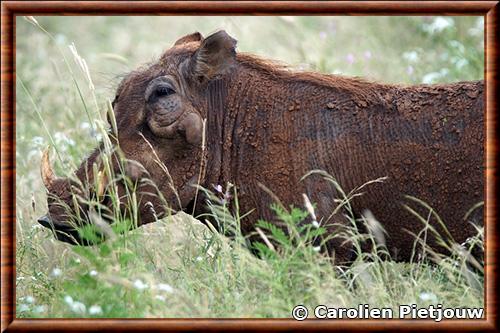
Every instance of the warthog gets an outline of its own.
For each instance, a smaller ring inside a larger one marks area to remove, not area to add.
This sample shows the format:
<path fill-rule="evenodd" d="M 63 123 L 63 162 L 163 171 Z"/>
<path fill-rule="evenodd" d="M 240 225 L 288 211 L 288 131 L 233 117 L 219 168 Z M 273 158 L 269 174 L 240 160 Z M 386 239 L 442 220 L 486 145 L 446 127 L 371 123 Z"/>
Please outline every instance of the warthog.
<path fill-rule="evenodd" d="M 48 193 L 48 214 L 39 220 L 41 224 L 52 229 L 58 239 L 72 243 L 87 244 L 69 220 L 79 215 L 78 224 L 92 223 L 89 198 L 98 198 L 102 206 L 112 208 L 109 192 L 113 188 L 117 193 L 123 210 L 127 211 L 127 181 L 137 185 L 137 225 L 153 222 L 170 212 L 183 210 L 196 215 L 205 211 L 205 198 L 195 185 L 207 188 L 230 182 L 237 187 L 240 211 L 251 213 L 242 220 L 241 230 L 244 235 L 253 235 L 258 217 L 276 222 L 270 205 L 277 197 L 285 205 L 303 205 L 303 193 L 314 203 L 318 221 L 333 235 L 350 223 L 342 209 L 331 215 L 341 196 L 337 188 L 317 174 L 301 179 L 309 170 L 323 170 L 334 177 L 344 189 L 351 190 L 371 180 L 387 177 L 384 182 L 375 182 L 363 188 L 363 194 L 351 199 L 353 216 L 358 218 L 368 208 L 386 230 L 385 240 L 387 248 L 396 260 L 410 260 L 415 239 L 426 224 L 403 206 L 410 203 L 407 194 L 431 205 L 444 222 L 440 223 L 435 214 L 412 201 L 413 207 L 435 230 L 451 237 L 460 244 L 476 232 L 474 225 L 482 225 L 482 208 L 470 209 L 483 200 L 484 81 L 447 84 L 406 86 L 369 82 L 362 79 L 291 70 L 285 66 L 251 55 L 236 52 L 236 41 L 222 30 L 205 38 L 199 32 L 182 37 L 153 64 L 130 73 L 119 85 L 112 105 L 118 134 L 113 142 L 127 162 L 120 164 L 117 151 L 110 158 L 113 171 L 127 176 L 112 179 L 102 162 L 102 147 L 94 151 L 81 165 L 72 179 L 55 177 L 46 152 L 43 157 L 41 172 Z M 336 263 L 349 262 L 354 254 L 349 240 L 334 238 L 322 243 L 322 250 L 335 255 Z M 102 214 L 101 222 L 113 223 L 112 213 Z M 438 245 L 430 231 L 426 241 L 431 246 Z"/>

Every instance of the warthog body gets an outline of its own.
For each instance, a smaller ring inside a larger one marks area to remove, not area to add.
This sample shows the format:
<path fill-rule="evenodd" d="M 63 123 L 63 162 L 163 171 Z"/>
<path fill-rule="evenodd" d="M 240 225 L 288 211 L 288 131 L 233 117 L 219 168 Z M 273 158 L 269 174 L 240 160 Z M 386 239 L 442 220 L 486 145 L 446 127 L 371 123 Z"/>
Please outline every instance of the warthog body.
<path fill-rule="evenodd" d="M 197 214 L 204 209 L 204 196 L 196 194 L 195 183 L 207 188 L 231 182 L 237 186 L 241 213 L 253 210 L 242 222 L 243 234 L 252 234 L 258 217 L 273 221 L 274 217 L 269 206 L 274 200 L 268 189 L 286 205 L 302 206 L 304 192 L 314 204 L 319 221 L 333 234 L 348 222 L 343 211 L 330 215 L 338 203 L 333 200 L 341 196 L 332 184 L 315 174 L 301 180 L 308 171 L 320 169 L 332 175 L 347 192 L 377 177 L 387 177 L 386 181 L 369 184 L 351 203 L 356 218 L 368 208 L 387 231 L 386 245 L 395 259 L 410 260 L 415 237 L 425 226 L 403 205 L 411 202 L 404 196 L 409 195 L 428 203 L 439 214 L 454 240 L 460 244 L 475 233 L 473 223 L 482 224 L 482 208 L 464 217 L 474 205 L 483 200 L 484 86 L 483 81 L 436 85 L 402 86 L 368 82 L 360 79 L 314 73 L 297 72 L 248 54 L 235 54 L 236 41 L 222 31 L 204 39 L 197 33 L 183 37 L 154 64 L 131 73 L 120 84 L 114 104 L 120 147 L 125 157 L 138 163 L 125 168 L 128 176 L 139 184 L 139 224 L 150 223 L 167 211 L 159 196 L 160 192 L 171 209 L 190 211 L 195 205 Z M 47 162 L 41 172 L 51 195 L 73 207 L 67 193 L 71 181 L 54 177 Z M 78 236 L 70 230 L 61 210 L 49 200 L 49 216 L 42 219 L 42 224 L 55 227 L 59 239 L 69 241 L 58 230 L 69 233 L 80 243 Z M 350 243 L 332 239 L 324 248 L 335 254 L 337 263 L 352 260 Z M 97 149 L 82 165 L 75 175 L 84 183 L 94 184 L 92 169 L 100 154 Z M 410 206 L 440 232 L 444 231 L 430 211 L 413 202 Z M 118 192 L 124 194 L 123 185 L 116 181 Z M 144 182 L 143 178 L 150 178 L 158 188 Z M 81 202 L 78 209 L 84 213 L 88 208 Z M 432 246 L 437 245 L 430 235 L 426 241 Z"/>

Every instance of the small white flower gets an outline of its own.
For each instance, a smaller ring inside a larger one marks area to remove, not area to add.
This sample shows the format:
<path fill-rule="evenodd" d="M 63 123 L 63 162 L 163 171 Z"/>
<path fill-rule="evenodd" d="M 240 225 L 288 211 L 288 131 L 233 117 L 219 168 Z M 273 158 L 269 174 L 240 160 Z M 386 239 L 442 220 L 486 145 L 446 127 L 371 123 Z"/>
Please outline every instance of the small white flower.
<path fill-rule="evenodd" d="M 46 306 L 44 305 L 40 305 L 38 306 L 37 306 L 32 310 L 36 313 L 41 313 L 45 311 L 46 311 Z"/>
<path fill-rule="evenodd" d="M 419 296 L 419 298 L 423 301 L 437 302 L 437 296 L 434 294 L 430 292 L 422 292 Z"/>
<path fill-rule="evenodd" d="M 453 59 L 452 62 L 454 62 L 455 66 L 459 69 L 460 69 L 465 66 L 469 64 L 469 61 L 467 59 L 461 58 L 459 59 Z"/>
<path fill-rule="evenodd" d="M 70 146 L 74 146 L 76 144 L 75 141 L 69 138 L 62 132 L 56 132 L 54 135 L 54 141 L 55 139 L 56 143 L 70 145 Z"/>
<path fill-rule="evenodd" d="M 173 291 L 173 288 L 169 285 L 167 284 L 161 283 L 157 285 L 157 289 L 170 293 L 174 292 Z"/>
<path fill-rule="evenodd" d="M 315 252 L 319 252 L 321 249 L 321 247 L 319 246 L 315 246 L 317 247 L 313 247 L 313 249 Z"/>
<path fill-rule="evenodd" d="M 198 256 L 194 259 L 199 262 L 203 260 L 204 259 L 200 256 Z"/>
<path fill-rule="evenodd" d="M 32 141 L 35 146 L 39 146 L 43 145 L 44 141 L 43 137 L 37 136 L 36 136 L 32 138 Z"/>
<path fill-rule="evenodd" d="M 403 58 L 409 62 L 415 63 L 416 62 L 419 60 L 419 56 L 417 52 L 418 51 L 408 51 L 403 53 Z"/>
<path fill-rule="evenodd" d="M 92 315 L 99 315 L 103 313 L 102 310 L 102 308 L 98 305 L 92 305 L 89 309 L 89 314 Z"/>
<path fill-rule="evenodd" d="M 73 304 L 73 300 L 71 296 L 68 295 L 64 297 L 65 302 L 69 305 Z"/>
<path fill-rule="evenodd" d="M 80 127 L 82 130 L 86 130 L 91 128 L 91 127 L 90 123 L 86 122 L 82 122 L 80 125 Z"/>
<path fill-rule="evenodd" d="M 319 228 L 319 224 L 315 219 L 312 223 L 313 227 L 315 228 Z"/>
<path fill-rule="evenodd" d="M 25 279 L 25 277 L 24 276 L 20 276 L 16 278 L 17 281 L 21 281 Z"/>
<path fill-rule="evenodd" d="M 17 311 L 20 312 L 25 312 L 29 310 L 29 306 L 26 304 L 23 303 L 21 304 L 17 307 Z"/>
<path fill-rule="evenodd" d="M 26 303 L 32 304 L 33 302 L 34 304 L 35 299 L 34 301 L 34 297 L 30 296 L 27 296 L 25 299 Z"/>
<path fill-rule="evenodd" d="M 161 295 L 157 295 L 156 294 L 155 299 L 157 299 L 161 301 L 166 301 L 166 300 L 165 296 Z"/>
<path fill-rule="evenodd" d="M 147 288 L 148 288 L 147 284 L 143 283 L 140 279 L 136 279 L 134 283 L 134 287 L 139 290 L 143 290 Z"/>
<path fill-rule="evenodd" d="M 436 72 L 430 72 L 432 73 L 425 74 L 422 78 L 422 83 L 426 84 L 430 84 L 434 83 L 441 77 L 440 73 Z"/>
<path fill-rule="evenodd" d="M 81 263 L 81 262 L 80 258 L 76 258 L 75 260 L 74 258 L 75 263 L 79 263 L 77 264 Z"/>
<path fill-rule="evenodd" d="M 67 43 L 67 39 L 65 35 L 59 33 L 55 35 L 55 39 L 58 44 L 63 45 Z"/>
<path fill-rule="evenodd" d="M 447 76 L 449 74 L 449 70 L 447 68 L 443 68 L 438 72 L 434 72 L 426 74 L 422 79 L 422 83 L 427 84 L 437 83 L 436 82 L 437 80 Z"/>
<path fill-rule="evenodd" d="M 89 275 L 94 277 L 98 275 L 97 271 L 93 270 L 92 269 L 89 273 Z"/>
<path fill-rule="evenodd" d="M 64 133 L 60 132 L 56 132 L 53 136 L 55 141 L 57 142 L 55 143 L 60 143 L 64 141 L 66 137 L 65 137 Z"/>
<path fill-rule="evenodd" d="M 468 30 L 468 32 L 470 35 L 475 36 L 482 35 L 484 32 L 484 19 L 483 17 L 479 17 L 476 21 L 476 23 L 473 27 Z"/>
<path fill-rule="evenodd" d="M 57 277 L 62 275 L 62 271 L 61 269 L 56 267 L 56 268 L 53 269 L 51 274 L 53 277 Z"/>
<path fill-rule="evenodd" d="M 424 26 L 424 30 L 432 34 L 443 31 L 444 30 L 453 26 L 454 26 L 454 21 L 452 18 L 446 17 L 436 17 L 432 23 Z"/>
<path fill-rule="evenodd" d="M 77 302 L 73 302 L 70 306 L 72 311 L 76 313 L 83 314 L 86 312 L 86 307 L 83 303 L 76 301 Z"/>
<path fill-rule="evenodd" d="M 350 54 L 347 54 L 346 58 L 346 62 L 349 64 L 353 64 L 355 61 L 355 57 L 352 53 L 348 53 Z"/>

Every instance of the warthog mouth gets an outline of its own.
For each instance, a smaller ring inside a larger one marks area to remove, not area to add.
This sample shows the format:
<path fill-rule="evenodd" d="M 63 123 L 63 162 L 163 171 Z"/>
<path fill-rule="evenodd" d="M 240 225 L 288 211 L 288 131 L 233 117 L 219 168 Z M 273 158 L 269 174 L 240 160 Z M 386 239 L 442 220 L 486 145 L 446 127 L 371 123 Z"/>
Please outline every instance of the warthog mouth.
<path fill-rule="evenodd" d="M 88 239 L 81 236 L 80 232 L 74 227 L 70 225 L 65 224 L 61 224 L 53 221 L 49 216 L 45 215 L 38 219 L 38 221 L 42 226 L 51 230 L 57 240 L 68 243 L 72 245 L 80 245 L 85 246 L 96 245 L 96 242 Z M 97 237 L 104 240 L 104 236 L 98 233 Z"/>

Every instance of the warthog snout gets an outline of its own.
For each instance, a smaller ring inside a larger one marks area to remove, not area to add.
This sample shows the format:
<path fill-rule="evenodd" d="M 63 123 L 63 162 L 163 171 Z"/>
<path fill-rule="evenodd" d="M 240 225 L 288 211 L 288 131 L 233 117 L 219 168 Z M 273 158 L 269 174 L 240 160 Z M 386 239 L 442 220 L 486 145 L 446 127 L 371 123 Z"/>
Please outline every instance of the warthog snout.
<path fill-rule="evenodd" d="M 82 245 L 86 246 L 91 245 L 95 245 L 96 242 L 91 241 L 85 238 L 82 238 L 80 234 L 76 228 L 68 224 L 57 222 L 51 219 L 48 215 L 44 215 L 38 219 L 38 223 L 47 228 L 51 230 L 56 238 L 60 241 L 68 243 L 74 245 Z"/>
<path fill-rule="evenodd" d="M 75 245 L 79 244 L 83 246 L 82 241 L 78 234 L 78 232 L 75 228 L 55 222 L 48 216 L 44 215 L 38 219 L 38 223 L 47 228 L 51 230 L 56 238 L 61 241 Z"/>
<path fill-rule="evenodd" d="M 43 226 L 47 228 L 52 228 L 52 225 L 50 220 L 48 216 L 46 214 L 38 219 L 38 223 L 39 223 Z"/>

